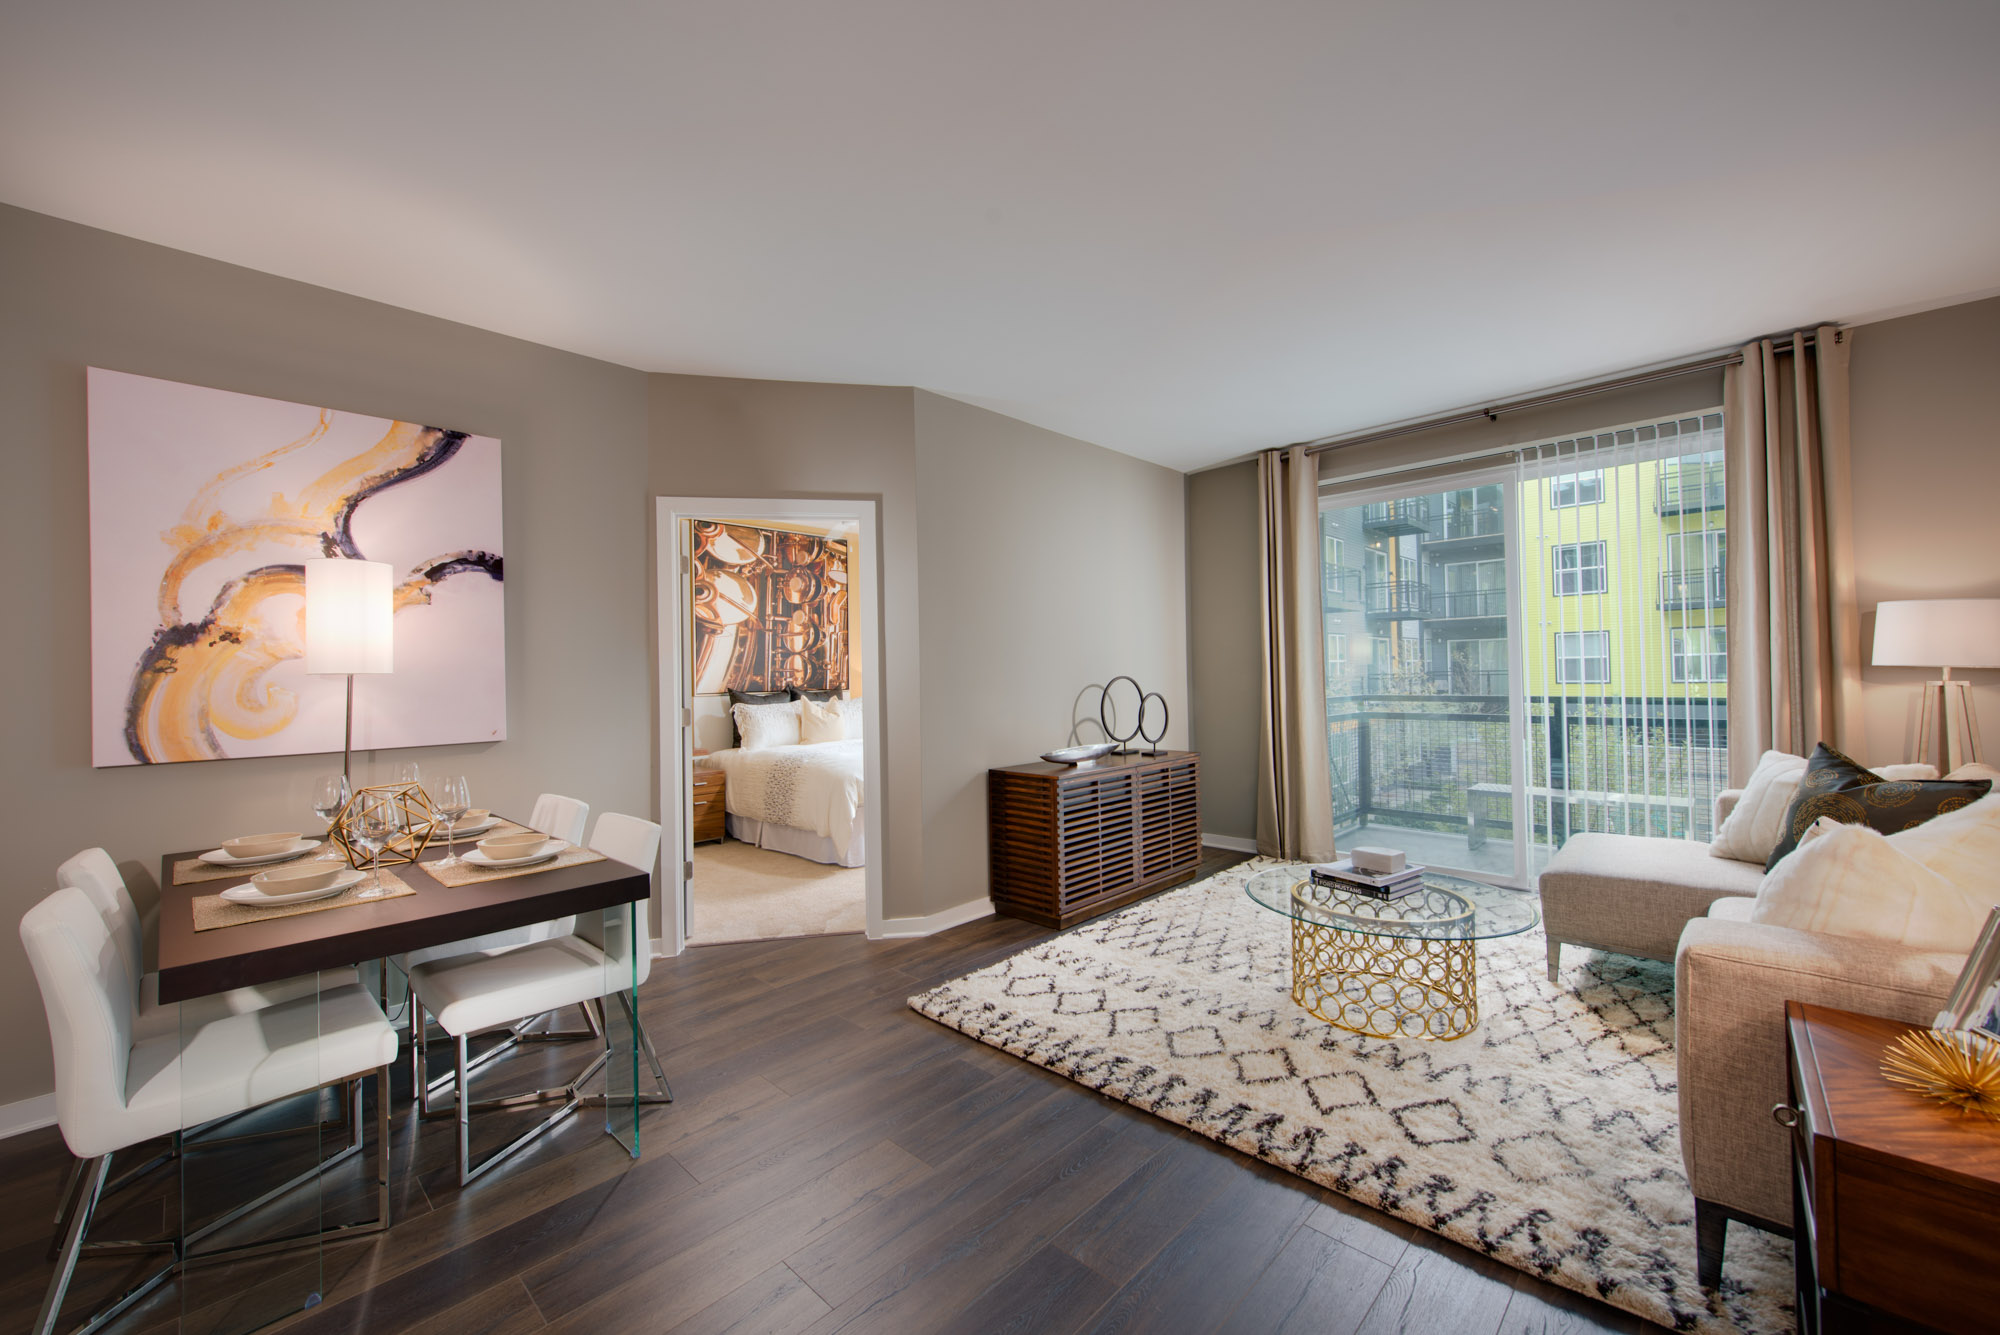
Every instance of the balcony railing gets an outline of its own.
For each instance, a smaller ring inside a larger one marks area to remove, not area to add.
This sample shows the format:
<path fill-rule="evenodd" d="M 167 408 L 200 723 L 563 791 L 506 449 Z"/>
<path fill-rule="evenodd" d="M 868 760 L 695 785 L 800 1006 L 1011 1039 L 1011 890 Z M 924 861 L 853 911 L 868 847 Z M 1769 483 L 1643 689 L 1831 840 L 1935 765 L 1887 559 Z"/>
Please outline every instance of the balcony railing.
<path fill-rule="evenodd" d="M 1499 538 L 1504 536 L 1504 515 L 1497 504 L 1456 508 L 1446 511 L 1439 537 L 1444 540 L 1456 540 L 1472 538 Z"/>
<path fill-rule="evenodd" d="M 1361 607 L 1362 601 L 1362 572 L 1357 568 L 1322 566 L 1323 604 L 1327 609 L 1344 609 Z"/>
<path fill-rule="evenodd" d="M 1368 616 L 1396 619 L 1422 619 L 1432 615 L 1432 589 L 1419 581 L 1404 580 L 1370 583 L 1365 589 L 1364 610 Z"/>
<path fill-rule="evenodd" d="M 1717 567 L 1711 569 L 1668 571 L 1661 574 L 1660 609 L 1668 611 L 1726 607 L 1724 569 Z"/>
<path fill-rule="evenodd" d="M 1508 596 L 1505 589 L 1474 589 L 1476 590 L 1437 591 L 1433 593 L 1430 616 L 1440 619 L 1497 618 L 1507 616 Z"/>
<path fill-rule="evenodd" d="M 1443 670 L 1426 668 L 1401 671 L 1357 673 L 1340 680 L 1329 679 L 1329 695 L 1374 696 L 1506 696 L 1508 689 L 1508 675 L 1505 669 L 1484 669 L 1456 666 Z"/>
<path fill-rule="evenodd" d="M 1672 468 L 1663 466 L 1658 479 L 1659 496 L 1656 512 L 1665 515 L 1725 508 L 1724 466 L 1718 462 L 1690 467 Z"/>
<path fill-rule="evenodd" d="M 1436 535 L 1439 523 L 1433 513 L 1430 496 L 1417 496 L 1369 504 L 1363 508 L 1363 524 L 1366 529 L 1392 534 Z"/>

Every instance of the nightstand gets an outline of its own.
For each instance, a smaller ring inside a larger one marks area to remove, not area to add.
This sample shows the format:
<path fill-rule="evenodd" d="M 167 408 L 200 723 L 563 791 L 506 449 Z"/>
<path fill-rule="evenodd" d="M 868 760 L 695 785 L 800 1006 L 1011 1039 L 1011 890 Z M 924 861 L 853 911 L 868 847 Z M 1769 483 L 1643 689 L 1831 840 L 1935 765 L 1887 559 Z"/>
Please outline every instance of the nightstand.
<path fill-rule="evenodd" d="M 1794 1240 L 1802 1332 L 1987 1331 L 1994 1329 L 2000 1294 L 2000 1122 L 1947 1108 L 1892 1084 L 1880 1073 L 1880 1057 L 1888 1044 L 1914 1025 L 1794 1002 L 1786 1003 L 1790 1101 L 1772 1114 L 1793 1130 Z"/>
<path fill-rule="evenodd" d="M 717 769 L 695 769 L 692 774 L 691 807 L 693 840 L 695 844 L 723 840 L 725 836 L 725 797 L 726 777 L 724 771 Z"/>

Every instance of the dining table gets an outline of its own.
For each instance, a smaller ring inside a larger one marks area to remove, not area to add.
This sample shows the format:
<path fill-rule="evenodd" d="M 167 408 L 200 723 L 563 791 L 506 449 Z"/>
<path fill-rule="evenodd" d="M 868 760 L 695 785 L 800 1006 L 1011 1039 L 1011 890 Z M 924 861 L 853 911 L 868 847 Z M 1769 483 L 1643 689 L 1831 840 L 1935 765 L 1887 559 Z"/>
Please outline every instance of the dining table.
<path fill-rule="evenodd" d="M 593 915 L 603 923 L 605 954 L 628 962 L 607 983 L 607 1000 L 621 994 L 625 1004 L 600 1007 L 605 1046 L 603 1128 L 634 1160 L 640 1155 L 636 951 L 617 947 L 631 941 L 646 949 L 643 916 L 651 888 L 649 871 L 606 859 L 513 872 L 504 878 L 450 886 L 429 870 L 447 852 L 442 841 L 422 848 L 414 862 L 382 863 L 382 871 L 408 889 L 391 897 L 343 900 L 320 911 L 233 913 L 228 925 L 197 929 L 197 902 L 244 883 L 261 867 L 246 866 L 221 877 L 204 865 L 199 878 L 176 884 L 176 868 L 202 858 L 204 849 L 170 853 L 161 859 L 156 968 L 161 1007 L 248 987 L 318 975 L 327 986 L 329 972 L 358 968 L 393 1022 L 398 1000 L 413 1005 L 390 962 L 410 952 L 561 919 Z M 258 1159 L 259 1179 L 288 1178 L 283 1186 L 254 1197 L 240 1155 L 195 1149 L 253 1138 L 184 1136 L 180 1152 L 181 1238 L 215 1231 L 218 1210 L 229 1210 L 228 1260 L 201 1265 L 191 1245 L 181 1273 L 182 1328 L 222 1335 L 254 1329 L 319 1303 L 324 1295 L 322 1248 L 344 1230 L 319 1226 L 320 1165 L 360 1155 L 364 1134 L 358 1081 L 336 1104 L 338 1117 L 284 1160 Z M 376 1218 L 344 1227 L 349 1234 L 379 1233 L 390 1223 L 389 1090 L 381 1089 L 376 1100 L 377 1165 L 367 1175 Z M 346 1148 L 329 1160 L 319 1143 L 336 1127 Z M 270 1208 L 246 1212 L 245 1199 Z M 275 1200 L 288 1193 L 288 1209 Z"/>

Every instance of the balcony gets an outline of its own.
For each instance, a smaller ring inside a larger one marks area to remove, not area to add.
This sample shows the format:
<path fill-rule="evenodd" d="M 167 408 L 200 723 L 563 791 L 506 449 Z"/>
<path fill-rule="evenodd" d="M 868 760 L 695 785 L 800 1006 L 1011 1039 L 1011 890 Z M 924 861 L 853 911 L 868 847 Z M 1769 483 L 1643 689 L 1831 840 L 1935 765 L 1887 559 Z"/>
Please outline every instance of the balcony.
<path fill-rule="evenodd" d="M 1678 468 L 1663 466 L 1659 475 L 1657 513 L 1664 515 L 1689 513 L 1725 508 L 1724 467 L 1718 462 Z"/>
<path fill-rule="evenodd" d="M 1505 669 L 1483 669 L 1455 665 L 1449 669 L 1420 668 L 1401 671 L 1358 673 L 1330 686 L 1329 693 L 1371 698 L 1410 696 L 1479 696 L 1504 697 L 1508 690 L 1508 675 Z"/>
<path fill-rule="evenodd" d="M 1362 606 L 1362 572 L 1356 568 L 1322 566 L 1323 607 L 1328 610 L 1349 610 Z"/>
<path fill-rule="evenodd" d="M 1419 496 L 1369 504 L 1363 508 L 1363 525 L 1366 530 L 1393 535 L 1435 536 L 1439 530 L 1438 519 L 1434 516 L 1431 496 Z"/>
<path fill-rule="evenodd" d="M 1661 576 L 1659 608 L 1668 612 L 1726 607 L 1724 569 L 1716 568 L 1687 571 L 1665 571 Z"/>
<path fill-rule="evenodd" d="M 1432 595 L 1429 617 L 1435 619 L 1463 619 L 1504 618 L 1508 612 L 1508 595 L 1505 589 L 1472 589 L 1474 590 L 1438 591 Z"/>
<path fill-rule="evenodd" d="M 1434 541 L 1460 543 L 1466 546 L 1500 544 L 1504 539 L 1505 520 L 1502 509 L 1497 505 L 1482 505 L 1455 508 L 1447 510 L 1438 531 L 1434 536 Z"/>
<path fill-rule="evenodd" d="M 1366 616 L 1391 620 L 1424 619 L 1432 615 L 1433 591 L 1429 586 L 1417 581 L 1372 582 L 1366 586 L 1363 605 Z"/>

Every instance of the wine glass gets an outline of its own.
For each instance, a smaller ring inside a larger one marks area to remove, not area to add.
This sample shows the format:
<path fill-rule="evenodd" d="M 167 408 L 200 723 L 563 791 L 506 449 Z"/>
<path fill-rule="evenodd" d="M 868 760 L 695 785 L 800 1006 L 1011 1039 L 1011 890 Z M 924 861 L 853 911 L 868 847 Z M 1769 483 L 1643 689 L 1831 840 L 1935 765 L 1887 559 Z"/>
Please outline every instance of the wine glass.
<path fill-rule="evenodd" d="M 404 814 L 401 804 L 388 795 L 369 794 L 350 825 L 350 837 L 371 858 L 372 880 L 355 894 L 356 899 L 372 899 L 384 896 L 379 873 L 379 856 L 383 848 L 403 830 Z"/>
<path fill-rule="evenodd" d="M 328 837 L 322 850 L 313 860 L 337 860 L 342 856 L 336 842 L 331 838 L 332 823 L 346 806 L 352 796 L 346 775 L 321 776 L 316 782 L 312 804 L 314 813 L 329 824 Z"/>
<path fill-rule="evenodd" d="M 434 806 L 444 821 L 447 833 L 447 857 L 436 864 L 439 868 L 456 866 L 462 861 L 455 853 L 455 832 L 457 823 L 471 807 L 468 781 L 463 775 L 453 775 L 435 781 L 430 795 Z"/>
<path fill-rule="evenodd" d="M 420 764 L 413 761 L 407 761 L 397 764 L 394 781 L 397 784 L 421 785 L 422 781 Z"/>

